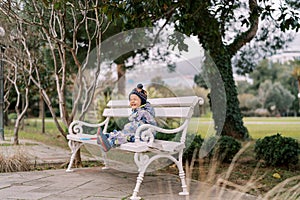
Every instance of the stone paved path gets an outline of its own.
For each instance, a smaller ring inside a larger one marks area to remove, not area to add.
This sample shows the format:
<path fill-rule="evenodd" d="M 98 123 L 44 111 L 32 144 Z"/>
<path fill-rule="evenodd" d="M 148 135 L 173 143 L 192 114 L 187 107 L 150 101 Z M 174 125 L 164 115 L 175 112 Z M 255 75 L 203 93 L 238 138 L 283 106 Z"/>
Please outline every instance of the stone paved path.
<path fill-rule="evenodd" d="M 68 200 L 89 200 L 98 199 L 102 200 L 119 199 L 127 199 L 131 196 L 136 180 L 137 174 L 122 172 L 112 169 L 104 170 L 99 167 L 75 169 L 75 171 L 67 174 L 64 169 L 8 173 L 0 173 L 0 200 L 9 200 L 45 200 L 59 199 Z M 162 174 L 152 173 L 146 175 L 142 184 L 139 195 L 146 200 L 192 200 L 201 199 L 205 200 L 209 199 L 216 200 L 230 200 L 234 199 L 253 200 L 257 199 L 256 197 L 238 192 L 218 187 L 208 185 L 198 181 L 192 180 L 188 180 L 190 195 L 185 197 L 177 195 L 181 190 L 179 176 L 168 174 Z M 55 163 L 68 162 L 70 155 L 70 151 L 56 147 L 52 147 L 41 143 L 36 143 L 32 145 L 21 146 L 17 148 L 0 146 L 1 152 L 5 154 L 11 154 L 17 151 L 22 151 L 30 156 L 32 162 L 41 163 Z M 90 157 L 85 157 L 82 159 L 94 159 Z"/>

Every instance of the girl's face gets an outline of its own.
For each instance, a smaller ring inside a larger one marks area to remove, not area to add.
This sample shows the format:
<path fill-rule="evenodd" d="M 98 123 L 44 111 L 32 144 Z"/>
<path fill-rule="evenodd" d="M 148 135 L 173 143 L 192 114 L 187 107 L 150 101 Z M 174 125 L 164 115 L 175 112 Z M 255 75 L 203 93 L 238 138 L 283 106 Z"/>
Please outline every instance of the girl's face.
<path fill-rule="evenodd" d="M 135 94 L 131 94 L 130 97 L 130 105 L 132 109 L 135 109 L 141 106 L 141 99 Z"/>

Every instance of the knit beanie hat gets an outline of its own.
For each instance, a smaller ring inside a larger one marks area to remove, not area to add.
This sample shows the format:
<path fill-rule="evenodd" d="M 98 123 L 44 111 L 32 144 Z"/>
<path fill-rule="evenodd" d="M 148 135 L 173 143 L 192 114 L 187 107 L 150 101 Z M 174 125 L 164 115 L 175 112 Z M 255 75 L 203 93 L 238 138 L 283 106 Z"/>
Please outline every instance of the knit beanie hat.
<path fill-rule="evenodd" d="M 133 94 L 137 95 L 141 100 L 141 105 L 142 105 L 146 104 L 147 100 L 147 93 L 144 89 L 143 91 L 143 85 L 140 83 L 139 83 L 136 88 L 133 89 L 129 95 L 129 99 L 130 99 L 130 95 Z"/>

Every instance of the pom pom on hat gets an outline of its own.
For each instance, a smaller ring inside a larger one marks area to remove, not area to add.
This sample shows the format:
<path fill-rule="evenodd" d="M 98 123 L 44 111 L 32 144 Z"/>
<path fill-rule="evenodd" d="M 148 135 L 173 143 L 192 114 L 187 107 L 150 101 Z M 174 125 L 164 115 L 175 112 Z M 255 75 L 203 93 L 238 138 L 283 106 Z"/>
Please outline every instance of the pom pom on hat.
<path fill-rule="evenodd" d="M 140 82 L 137 86 L 138 89 L 142 89 L 143 87 L 143 86 Z"/>
<path fill-rule="evenodd" d="M 129 99 L 130 99 L 130 95 L 133 94 L 137 95 L 141 100 L 141 105 L 142 105 L 146 104 L 147 100 L 147 93 L 144 89 L 143 91 L 143 85 L 140 83 L 139 83 L 136 88 L 133 89 L 129 95 Z"/>

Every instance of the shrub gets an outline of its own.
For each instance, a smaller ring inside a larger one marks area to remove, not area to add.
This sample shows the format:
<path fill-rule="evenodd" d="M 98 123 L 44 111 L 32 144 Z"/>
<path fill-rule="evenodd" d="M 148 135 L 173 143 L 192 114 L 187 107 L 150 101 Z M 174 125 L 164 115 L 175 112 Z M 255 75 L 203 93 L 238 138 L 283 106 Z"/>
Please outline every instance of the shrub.
<path fill-rule="evenodd" d="M 213 154 L 215 154 L 220 162 L 230 163 L 235 155 L 238 153 L 241 148 L 241 143 L 232 137 L 228 136 L 221 136 L 219 140 L 218 140 L 214 149 Z"/>
<path fill-rule="evenodd" d="M 124 128 L 125 124 L 129 122 L 130 121 L 126 118 L 111 118 L 109 123 L 108 125 L 107 132 L 109 133 L 115 130 L 122 130 Z"/>
<path fill-rule="evenodd" d="M 255 150 L 256 155 L 256 159 L 261 159 L 265 161 L 267 165 L 272 166 L 278 166 L 292 164 L 297 164 L 299 159 L 298 156 L 300 151 L 299 144 L 297 140 L 289 137 L 284 137 L 277 133 L 276 135 L 268 136 L 267 136 L 262 139 L 258 139 L 256 142 L 254 152 Z"/>
<path fill-rule="evenodd" d="M 160 118 L 156 118 L 156 121 L 159 127 L 166 129 L 174 129 L 179 127 L 180 125 L 180 120 L 171 118 L 165 119 Z M 170 141 L 174 140 L 179 142 L 181 134 L 169 134 L 157 132 L 155 138 L 157 139 Z"/>
<path fill-rule="evenodd" d="M 0 173 L 5 172 L 12 172 L 25 171 L 29 171 L 30 169 L 30 163 L 29 159 L 25 154 L 21 152 L 18 152 L 12 155 L 8 155 L 0 154 Z"/>
<path fill-rule="evenodd" d="M 203 143 L 201 149 L 202 150 L 201 154 L 202 154 L 201 156 L 203 157 L 212 158 L 214 149 L 218 140 L 218 137 L 208 137 Z"/>
<path fill-rule="evenodd" d="M 17 118 L 17 114 L 15 113 L 12 113 L 8 114 L 8 119 L 11 120 L 16 120 Z"/>
<path fill-rule="evenodd" d="M 157 132 L 155 136 L 156 139 L 163 140 L 171 141 L 175 139 L 173 138 L 176 138 L 176 134 L 168 134 Z"/>
<path fill-rule="evenodd" d="M 196 151 L 196 154 L 195 159 L 199 158 L 199 152 L 203 142 L 203 140 L 199 134 L 187 134 L 186 141 L 186 148 L 183 155 L 183 159 L 186 160 L 190 161 L 192 160 L 194 151 Z"/>
<path fill-rule="evenodd" d="M 241 149 L 241 145 L 238 141 L 231 137 L 227 136 L 221 136 L 218 140 L 218 137 L 211 137 L 206 140 L 204 144 L 204 140 L 198 135 L 188 134 L 186 143 L 191 144 L 189 145 L 184 153 L 183 158 L 187 159 L 191 161 L 193 154 L 193 153 L 196 149 L 197 153 L 195 159 L 199 158 L 199 150 L 203 151 L 203 155 L 209 157 L 207 158 L 212 158 L 213 155 L 216 155 L 217 159 L 221 162 L 231 162 L 236 153 Z M 190 140 L 194 140 L 191 143 Z"/>

